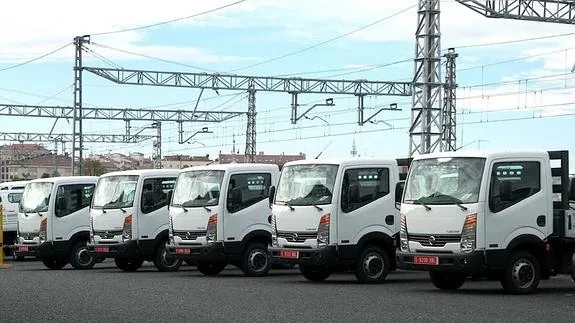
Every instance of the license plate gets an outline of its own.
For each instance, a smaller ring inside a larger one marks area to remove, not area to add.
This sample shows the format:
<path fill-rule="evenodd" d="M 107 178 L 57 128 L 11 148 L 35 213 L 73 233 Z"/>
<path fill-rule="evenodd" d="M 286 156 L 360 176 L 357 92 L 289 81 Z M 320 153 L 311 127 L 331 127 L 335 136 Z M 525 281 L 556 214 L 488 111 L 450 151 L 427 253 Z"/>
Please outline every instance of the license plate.
<path fill-rule="evenodd" d="M 439 258 L 436 256 L 414 256 L 414 264 L 427 265 L 438 265 L 439 263 Z"/>
<path fill-rule="evenodd" d="M 284 250 L 280 251 L 280 257 L 283 258 L 298 259 L 299 257 L 299 251 L 293 250 Z"/>
<path fill-rule="evenodd" d="M 184 248 L 176 248 L 176 254 L 188 254 L 190 253 L 190 249 Z"/>
<path fill-rule="evenodd" d="M 19 252 L 28 252 L 28 247 L 26 246 L 19 246 L 18 249 Z"/>
<path fill-rule="evenodd" d="M 109 248 L 107 247 L 96 247 L 95 250 L 96 253 L 107 253 L 109 252 Z"/>

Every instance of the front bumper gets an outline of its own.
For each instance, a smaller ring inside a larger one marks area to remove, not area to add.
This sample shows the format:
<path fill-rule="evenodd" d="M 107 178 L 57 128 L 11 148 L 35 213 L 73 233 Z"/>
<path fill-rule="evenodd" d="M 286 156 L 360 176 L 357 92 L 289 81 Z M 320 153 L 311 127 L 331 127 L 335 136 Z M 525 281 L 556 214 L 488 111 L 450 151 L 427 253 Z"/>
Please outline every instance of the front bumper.
<path fill-rule="evenodd" d="M 228 259 L 222 242 L 215 242 L 208 245 L 176 245 L 170 244 L 166 245 L 166 250 L 168 255 L 175 258 L 179 260 L 208 261 L 223 261 Z"/>
<path fill-rule="evenodd" d="M 398 251 L 396 254 L 397 260 L 397 269 L 421 271 L 432 271 L 453 272 L 476 273 L 482 272 L 485 268 L 485 257 L 483 252 L 477 251 L 467 254 L 456 254 L 434 253 L 419 253 Z M 428 257 L 434 257 L 438 260 L 438 264 L 416 264 L 414 260 L 417 257 L 425 257 L 429 259 Z"/>
<path fill-rule="evenodd" d="M 11 248 L 15 256 L 28 257 L 38 257 L 39 255 L 40 244 L 17 244 L 19 243 L 12 245 Z"/>
<path fill-rule="evenodd" d="M 320 266 L 327 266 L 339 264 L 339 259 L 337 251 L 334 246 L 329 246 L 321 248 L 308 249 L 304 249 L 281 247 L 272 247 L 268 247 L 268 251 L 272 259 L 272 263 L 305 265 Z M 288 256 L 285 254 L 287 253 L 291 254 Z"/>
<path fill-rule="evenodd" d="M 108 244 L 96 244 L 88 243 L 87 245 L 88 253 L 94 257 L 101 258 L 117 258 L 115 257 L 126 258 L 137 257 L 142 253 L 136 240 L 130 240 L 124 243 Z"/>

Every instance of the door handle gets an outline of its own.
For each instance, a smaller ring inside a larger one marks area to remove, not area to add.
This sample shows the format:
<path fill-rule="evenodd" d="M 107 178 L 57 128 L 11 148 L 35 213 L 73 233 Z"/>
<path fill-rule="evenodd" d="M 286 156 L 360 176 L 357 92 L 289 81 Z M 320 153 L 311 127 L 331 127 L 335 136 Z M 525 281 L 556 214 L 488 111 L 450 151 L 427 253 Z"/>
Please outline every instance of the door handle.
<path fill-rule="evenodd" d="M 545 215 L 540 215 L 538 216 L 536 221 L 538 226 L 540 227 L 544 227 L 546 224 L 546 219 Z"/>

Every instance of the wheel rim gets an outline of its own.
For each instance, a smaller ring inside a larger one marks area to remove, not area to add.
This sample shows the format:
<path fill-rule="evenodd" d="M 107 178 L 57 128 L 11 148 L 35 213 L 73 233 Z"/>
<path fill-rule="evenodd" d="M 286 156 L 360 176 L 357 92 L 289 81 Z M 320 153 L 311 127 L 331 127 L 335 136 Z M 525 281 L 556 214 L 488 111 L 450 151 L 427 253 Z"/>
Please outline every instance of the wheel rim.
<path fill-rule="evenodd" d="M 379 254 L 373 253 L 369 253 L 364 259 L 363 264 L 363 268 L 366 276 L 372 279 L 376 279 L 380 277 L 384 270 L 384 262 L 382 258 Z"/>
<path fill-rule="evenodd" d="M 88 252 L 87 248 L 84 247 L 77 250 L 76 257 L 79 264 L 84 265 L 89 265 L 92 260 L 92 258 Z"/>
<path fill-rule="evenodd" d="M 535 277 L 535 268 L 532 262 L 526 259 L 521 259 L 516 261 L 513 267 L 512 272 L 512 277 L 515 284 L 517 286 L 520 288 L 526 288 L 530 286 L 534 283 Z"/>
<path fill-rule="evenodd" d="M 171 268 L 177 266 L 178 260 L 176 259 L 172 259 L 170 260 L 167 256 L 167 251 L 165 245 L 164 246 L 161 253 L 161 260 L 164 265 Z"/>
<path fill-rule="evenodd" d="M 251 269 L 255 271 L 256 272 L 260 272 L 264 270 L 266 268 L 268 261 L 266 254 L 261 250 L 259 249 L 255 249 L 250 252 L 250 253 L 248 262 Z"/>

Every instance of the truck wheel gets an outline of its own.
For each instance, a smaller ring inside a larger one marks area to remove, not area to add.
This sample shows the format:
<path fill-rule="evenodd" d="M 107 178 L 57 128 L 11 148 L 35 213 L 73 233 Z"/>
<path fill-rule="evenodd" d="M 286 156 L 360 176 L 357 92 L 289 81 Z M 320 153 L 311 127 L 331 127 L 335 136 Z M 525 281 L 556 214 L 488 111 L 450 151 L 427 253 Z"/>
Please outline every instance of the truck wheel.
<path fill-rule="evenodd" d="M 215 276 L 222 272 L 227 265 L 227 263 L 223 262 L 205 262 L 201 261 L 203 262 L 198 262 L 196 266 L 197 266 L 198 271 L 207 276 Z"/>
<path fill-rule="evenodd" d="M 501 284 L 506 292 L 512 294 L 528 294 L 536 290 L 540 281 L 540 266 L 537 258 L 527 251 L 519 251 L 512 254 L 508 265 L 501 280 Z"/>
<path fill-rule="evenodd" d="M 363 283 L 380 283 L 384 282 L 390 270 L 390 261 L 386 252 L 380 248 L 375 246 L 367 246 L 361 254 L 355 272 L 356 279 Z"/>
<path fill-rule="evenodd" d="M 96 263 L 96 259 L 88 253 L 87 244 L 84 240 L 80 242 L 76 243 L 73 247 L 71 251 L 70 258 L 70 264 L 76 269 L 91 269 Z"/>
<path fill-rule="evenodd" d="M 466 278 L 466 274 L 455 273 L 433 272 L 429 272 L 431 281 L 435 287 L 439 289 L 450 290 L 454 290 L 460 288 L 464 283 Z"/>
<path fill-rule="evenodd" d="M 251 277 L 260 277 L 265 276 L 269 272 L 270 268 L 270 260 L 267 251 L 266 245 L 259 243 L 249 243 L 244 253 L 241 265 L 241 268 L 245 275 Z"/>
<path fill-rule="evenodd" d="M 183 261 L 178 259 L 169 257 L 167 253 L 166 247 L 167 241 L 162 241 L 159 245 L 157 249 L 155 257 L 153 261 L 156 268 L 161 272 L 172 272 L 177 271 L 180 267 Z"/>
<path fill-rule="evenodd" d="M 125 258 L 115 257 L 114 261 L 117 267 L 123 271 L 129 272 L 133 272 L 139 269 L 142 265 L 144 261 L 143 259 L 139 258 Z"/>
<path fill-rule="evenodd" d="M 49 269 L 54 270 L 58 270 L 64 268 L 68 262 L 64 259 L 56 258 L 42 258 L 42 263 Z"/>
<path fill-rule="evenodd" d="M 307 279 L 311 281 L 323 281 L 327 279 L 331 274 L 331 270 L 329 268 L 323 267 L 318 267 L 301 265 L 299 266 L 300 272 L 306 279 Z"/>

